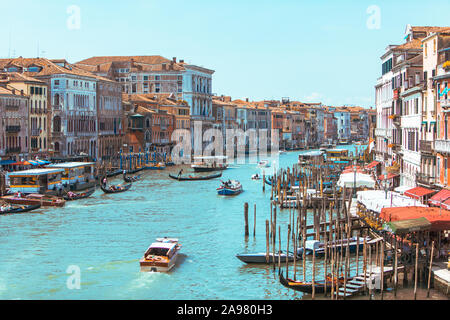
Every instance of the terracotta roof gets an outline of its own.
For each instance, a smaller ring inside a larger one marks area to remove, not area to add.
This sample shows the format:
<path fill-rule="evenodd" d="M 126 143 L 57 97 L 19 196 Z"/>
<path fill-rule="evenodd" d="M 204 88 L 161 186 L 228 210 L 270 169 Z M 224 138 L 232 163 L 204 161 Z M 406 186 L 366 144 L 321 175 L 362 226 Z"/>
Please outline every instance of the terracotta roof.
<path fill-rule="evenodd" d="M 36 82 L 44 84 L 46 83 L 42 81 L 32 77 L 28 76 L 27 75 L 15 72 L 0 72 L 0 79 L 4 80 L 3 79 L 3 78 L 6 80 L 16 82 Z"/>
<path fill-rule="evenodd" d="M 443 209 L 435 207 L 424 207 L 411 206 L 407 207 L 398 207 L 384 208 L 381 210 L 380 217 L 386 221 L 398 221 L 421 218 L 422 217 L 426 218 L 432 225 L 431 230 L 446 230 L 450 229 L 450 211 Z"/>
<path fill-rule="evenodd" d="M 77 62 L 77 64 L 81 64 L 90 65 L 94 66 L 107 63 L 118 62 L 126 62 L 131 61 L 143 63 L 148 64 L 153 64 L 170 63 L 171 60 L 158 55 L 154 55 L 150 56 L 99 56 L 93 57 Z"/>
<path fill-rule="evenodd" d="M 422 41 L 419 39 L 412 39 L 412 40 L 401 45 L 399 45 L 392 49 L 394 51 L 405 50 L 409 50 L 413 49 L 420 50 L 422 47 Z"/>
<path fill-rule="evenodd" d="M 44 58 L 28 58 L 18 57 L 20 58 L 8 59 L 0 59 L 0 68 L 4 68 L 10 65 L 19 66 L 21 67 L 38 66 L 42 68 L 42 70 L 38 72 L 30 72 L 28 71 L 24 72 L 25 75 L 33 77 L 38 77 L 50 75 L 55 74 L 70 74 L 72 75 L 88 77 L 100 79 L 106 81 L 111 81 L 110 79 L 104 78 L 82 69 L 72 64 L 67 63 L 64 59 L 56 60 L 51 60 Z M 65 67 L 55 64 L 60 62 L 65 62 L 67 67 Z"/>
<path fill-rule="evenodd" d="M 2 86 L 0 86 L 0 94 L 3 95 L 11 95 L 27 97 L 27 95 L 21 95 L 21 91 L 16 89 L 14 91 L 6 88 Z"/>
<path fill-rule="evenodd" d="M 405 195 L 414 199 L 419 199 L 424 196 L 429 195 L 435 192 L 436 191 L 432 190 L 422 187 L 415 187 L 404 192 L 404 196 Z"/>
<path fill-rule="evenodd" d="M 413 32 L 439 32 L 450 31 L 450 27 L 429 26 L 428 26 L 412 26 L 411 28 Z"/>

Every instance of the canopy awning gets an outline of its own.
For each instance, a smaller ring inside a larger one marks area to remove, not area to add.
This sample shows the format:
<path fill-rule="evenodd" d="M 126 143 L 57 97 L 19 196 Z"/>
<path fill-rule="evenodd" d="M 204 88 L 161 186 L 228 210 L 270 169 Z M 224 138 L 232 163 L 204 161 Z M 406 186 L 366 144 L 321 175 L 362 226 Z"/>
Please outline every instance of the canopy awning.
<path fill-rule="evenodd" d="M 431 223 L 431 230 L 437 231 L 450 230 L 450 211 L 443 209 L 435 207 L 427 207 L 409 206 L 407 207 L 399 207 L 383 208 L 380 214 L 380 218 L 388 222 L 397 221 L 401 221 L 410 219 L 425 218 Z"/>
<path fill-rule="evenodd" d="M 12 164 L 16 162 L 15 160 L 0 160 L 0 165 L 8 165 Z"/>
<path fill-rule="evenodd" d="M 399 221 L 395 221 L 387 223 L 388 228 L 392 232 L 396 234 L 401 234 L 420 231 L 430 230 L 431 228 L 431 224 L 426 218 L 422 217 L 420 218 L 414 219 L 410 219 Z"/>
<path fill-rule="evenodd" d="M 374 188 L 375 184 L 375 182 L 371 176 L 369 175 L 358 172 L 356 174 L 352 172 L 347 172 L 349 173 L 344 173 L 340 175 L 338 182 L 338 186 L 343 187 L 348 187 L 352 188 L 352 187 L 356 186 L 356 188 L 363 187 Z"/>
<path fill-rule="evenodd" d="M 443 208 L 450 209 L 450 190 L 444 189 L 443 189 L 431 197 L 428 202 L 429 202 L 429 204 L 437 206 L 442 206 Z"/>
<path fill-rule="evenodd" d="M 408 196 L 415 199 L 420 199 L 425 196 L 429 195 L 435 192 L 436 191 L 432 190 L 422 187 L 415 187 L 404 192 L 404 195 Z"/>
<path fill-rule="evenodd" d="M 396 174 L 388 173 L 387 178 L 387 180 L 389 180 L 399 176 L 400 175 Z M 385 180 L 384 176 L 382 173 L 378 178 L 378 179 L 383 181 L 384 180 Z"/>
<path fill-rule="evenodd" d="M 373 161 L 365 167 L 367 168 L 365 169 L 371 169 L 375 167 L 379 164 L 381 163 L 377 161 Z"/>

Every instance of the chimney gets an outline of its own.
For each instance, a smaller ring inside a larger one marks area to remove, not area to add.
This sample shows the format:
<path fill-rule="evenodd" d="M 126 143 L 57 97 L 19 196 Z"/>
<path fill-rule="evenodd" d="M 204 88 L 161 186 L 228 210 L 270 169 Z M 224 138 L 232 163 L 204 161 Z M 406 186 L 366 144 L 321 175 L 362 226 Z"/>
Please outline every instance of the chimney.
<path fill-rule="evenodd" d="M 249 102 L 249 98 L 246 98 L 246 102 Z"/>
<path fill-rule="evenodd" d="M 162 65 L 162 70 L 166 70 L 166 65 L 164 62 Z"/>
<path fill-rule="evenodd" d="M 172 61 L 175 63 L 177 62 L 176 59 L 177 61 L 176 57 L 173 57 Z"/>
<path fill-rule="evenodd" d="M 180 63 L 184 63 L 184 60 L 182 59 L 179 60 Z"/>

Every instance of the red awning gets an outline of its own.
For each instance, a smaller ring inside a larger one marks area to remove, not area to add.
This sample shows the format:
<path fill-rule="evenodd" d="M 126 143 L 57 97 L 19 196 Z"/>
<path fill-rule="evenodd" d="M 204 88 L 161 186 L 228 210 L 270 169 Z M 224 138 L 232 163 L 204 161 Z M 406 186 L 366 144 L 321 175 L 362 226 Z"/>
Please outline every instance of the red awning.
<path fill-rule="evenodd" d="M 345 169 L 353 169 L 355 167 L 358 169 L 361 169 L 361 167 L 357 165 L 356 166 L 354 165 L 349 166 L 345 167 Z"/>
<path fill-rule="evenodd" d="M 419 207 L 411 206 L 409 207 L 398 207 L 384 208 L 381 210 L 380 217 L 384 220 L 389 222 L 392 221 L 399 221 L 411 219 L 415 219 L 423 217 L 427 219 L 432 225 L 430 230 L 439 231 L 446 230 L 450 229 L 450 211 L 434 207 Z"/>
<path fill-rule="evenodd" d="M 404 192 L 404 195 L 408 196 L 414 199 L 418 199 L 418 200 L 422 197 L 429 195 L 435 192 L 436 191 L 432 190 L 422 187 L 415 187 Z"/>
<path fill-rule="evenodd" d="M 445 208 L 450 209 L 450 190 L 444 189 L 442 189 L 442 190 L 433 196 L 429 199 L 429 204 L 439 206 L 443 205 L 442 206 Z"/>
<path fill-rule="evenodd" d="M 388 181 L 390 179 L 392 179 L 396 177 L 400 175 L 396 174 L 389 173 L 387 176 Z M 381 175 L 377 178 L 380 180 L 385 180 L 384 177 L 383 173 L 382 175 Z"/>
<path fill-rule="evenodd" d="M 372 161 L 369 165 L 366 166 L 366 169 L 371 169 L 377 166 L 380 162 L 376 161 Z"/>

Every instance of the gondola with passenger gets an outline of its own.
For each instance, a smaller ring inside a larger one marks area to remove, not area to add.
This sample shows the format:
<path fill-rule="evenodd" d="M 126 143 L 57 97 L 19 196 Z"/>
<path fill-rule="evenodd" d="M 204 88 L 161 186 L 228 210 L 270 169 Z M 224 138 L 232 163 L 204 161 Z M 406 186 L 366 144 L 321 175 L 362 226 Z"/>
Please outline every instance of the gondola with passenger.
<path fill-rule="evenodd" d="M 181 181 L 193 181 L 208 180 L 218 178 L 222 176 L 222 172 L 221 172 L 214 174 L 210 175 L 202 176 L 199 175 L 195 176 L 190 175 L 186 177 L 187 176 L 184 177 L 180 175 L 177 175 L 169 174 L 169 177 L 176 180 Z"/>
<path fill-rule="evenodd" d="M 111 185 L 108 187 L 104 185 L 101 185 L 101 188 L 103 192 L 109 194 L 114 193 L 118 193 L 128 191 L 132 185 L 132 183 L 128 183 L 130 184 L 123 185 L 119 184 L 120 185 Z"/>
<path fill-rule="evenodd" d="M 64 200 L 69 201 L 77 200 L 87 198 L 91 196 L 95 191 L 95 188 L 92 188 L 92 189 L 85 192 L 83 192 L 75 193 L 70 191 L 66 194 L 63 196 Z"/>
<path fill-rule="evenodd" d="M 9 204 L 7 205 L 2 205 L 0 209 L 0 215 L 4 214 L 8 214 L 19 213 L 28 212 L 37 209 L 41 207 L 41 204 L 31 205 L 22 205 L 16 206 Z"/>

